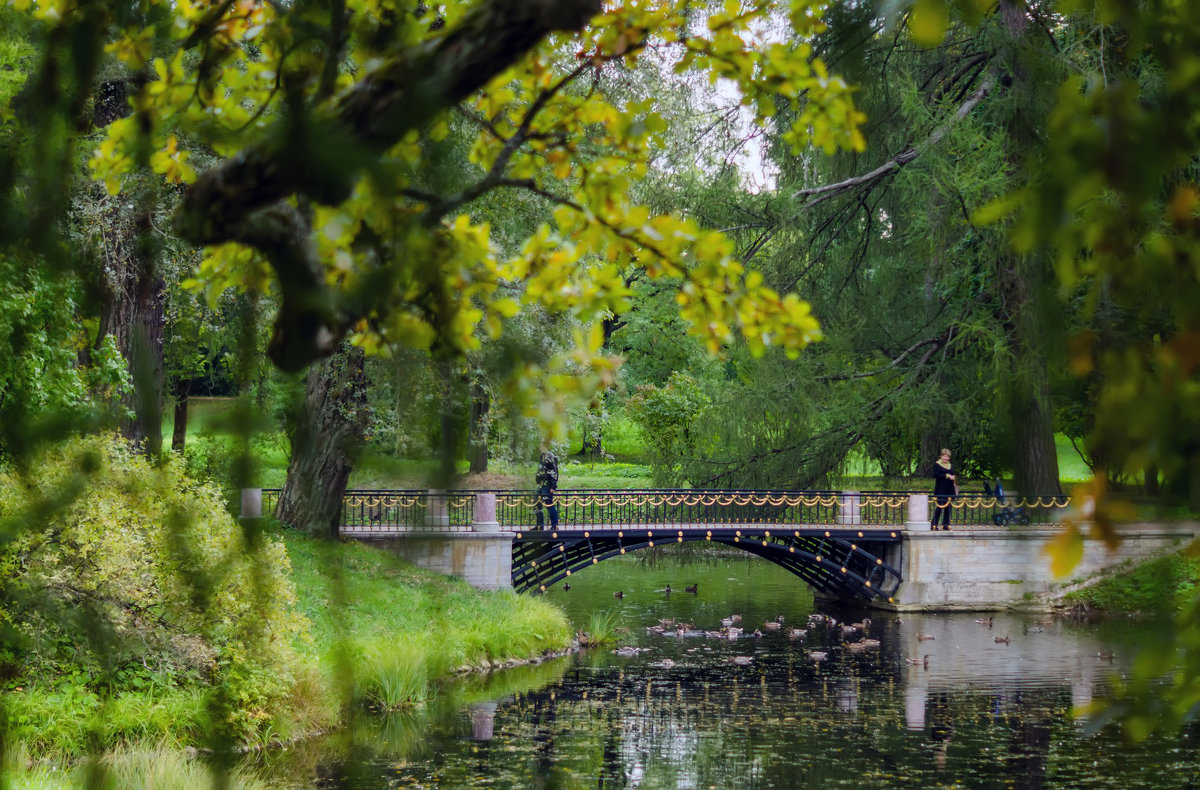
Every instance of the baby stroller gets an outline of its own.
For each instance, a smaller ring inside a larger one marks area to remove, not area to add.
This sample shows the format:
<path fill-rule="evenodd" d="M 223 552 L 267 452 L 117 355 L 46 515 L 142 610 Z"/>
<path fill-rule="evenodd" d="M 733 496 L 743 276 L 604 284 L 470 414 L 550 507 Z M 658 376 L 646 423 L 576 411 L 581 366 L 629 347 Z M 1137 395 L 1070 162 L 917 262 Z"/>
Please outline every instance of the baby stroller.
<path fill-rule="evenodd" d="M 1005 496 L 1000 480 L 996 479 L 994 490 L 985 481 L 983 485 L 985 494 L 996 498 L 1002 508 L 993 515 L 993 521 L 997 526 L 1026 525 L 1030 524 L 1030 520 L 1024 508 L 1005 504 Z"/>

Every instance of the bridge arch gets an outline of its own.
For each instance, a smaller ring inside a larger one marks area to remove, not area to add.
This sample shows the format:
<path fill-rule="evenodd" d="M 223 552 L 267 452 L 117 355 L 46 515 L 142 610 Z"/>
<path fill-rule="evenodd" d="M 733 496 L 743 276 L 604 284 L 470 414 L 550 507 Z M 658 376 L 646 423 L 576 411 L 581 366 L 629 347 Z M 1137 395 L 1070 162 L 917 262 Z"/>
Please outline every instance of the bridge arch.
<path fill-rule="evenodd" d="M 822 594 L 835 599 L 890 602 L 903 580 L 901 575 L 903 542 L 900 530 L 872 529 L 857 530 L 810 528 L 781 529 L 777 526 L 744 524 L 699 530 L 643 529 L 562 530 L 518 532 L 512 544 L 512 587 L 517 591 L 537 594 L 599 562 L 657 545 L 705 541 L 741 549 L 788 570 Z"/>

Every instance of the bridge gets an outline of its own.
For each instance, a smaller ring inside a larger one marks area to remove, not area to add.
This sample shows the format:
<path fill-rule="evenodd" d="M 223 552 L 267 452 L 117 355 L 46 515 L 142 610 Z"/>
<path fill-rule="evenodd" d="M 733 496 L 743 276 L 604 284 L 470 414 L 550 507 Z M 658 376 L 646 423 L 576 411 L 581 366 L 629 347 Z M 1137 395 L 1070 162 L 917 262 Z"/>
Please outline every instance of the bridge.
<path fill-rule="evenodd" d="M 492 490 L 350 490 L 344 495 L 340 534 L 393 551 L 426 568 L 462 577 L 475 586 L 492 589 L 503 587 L 536 594 L 604 560 L 651 547 L 690 542 L 711 542 L 742 550 L 785 568 L 813 588 L 819 597 L 901 609 L 1001 608 L 1044 596 L 1063 584 L 1051 576 L 1044 550 L 1061 529 L 1057 524 L 1071 503 L 1062 496 L 998 499 L 992 495 L 964 494 L 952 500 L 951 532 L 930 531 L 930 495 L 903 491 L 843 492 L 826 491 L 564 490 L 558 491 L 559 528 L 537 529 L 538 502 L 532 491 Z M 1120 551 L 1110 552 L 1098 541 L 1087 541 L 1077 575 L 1086 576 L 1122 561 L 1167 550 L 1200 533 L 1195 524 L 1132 528 Z M 278 490 L 260 492 L 259 506 L 273 512 Z"/>

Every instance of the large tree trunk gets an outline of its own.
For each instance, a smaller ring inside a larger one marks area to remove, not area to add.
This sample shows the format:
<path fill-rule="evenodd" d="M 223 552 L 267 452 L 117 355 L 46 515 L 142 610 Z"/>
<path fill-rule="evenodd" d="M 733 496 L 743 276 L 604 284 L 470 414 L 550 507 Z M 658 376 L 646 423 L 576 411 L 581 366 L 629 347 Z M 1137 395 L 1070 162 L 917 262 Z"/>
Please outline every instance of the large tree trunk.
<path fill-rule="evenodd" d="M 1014 483 L 1016 490 L 1025 496 L 1060 495 L 1062 490 L 1059 478 L 1059 468 L 1054 433 L 1052 409 L 1047 384 L 1043 376 L 1025 386 L 1018 385 L 1012 395 L 1012 420 L 1015 432 L 1014 459 Z"/>
<path fill-rule="evenodd" d="M 171 450 L 182 455 L 185 449 L 190 389 L 193 382 L 193 378 L 177 379 L 174 385 L 174 415 Z"/>
<path fill-rule="evenodd" d="M 471 385 L 471 397 L 469 419 L 469 473 L 482 473 L 488 470 L 488 446 L 487 435 L 488 431 L 487 416 L 490 409 L 490 401 L 487 391 L 477 383 Z"/>
<path fill-rule="evenodd" d="M 1010 251 L 1000 253 L 997 262 L 998 290 L 1002 297 L 1003 320 L 1013 361 L 1010 385 L 1009 407 L 1014 434 L 1014 485 L 1022 495 L 1057 495 L 1062 493 L 1054 435 L 1053 409 L 1047 378 L 1048 366 L 1045 351 L 1052 339 L 1048 331 L 1045 299 L 1053 298 L 1044 283 L 1051 279 L 1048 260 L 1034 253 L 1026 257 Z M 1011 38 L 1001 59 L 1000 83 L 1013 85 L 1009 95 L 1020 97 L 1034 94 L 1028 85 L 1028 72 L 1021 60 L 1020 40 L 1028 33 L 1029 21 L 1024 3 L 1002 0 L 997 8 Z M 1037 142 L 1030 138 L 1028 116 L 1032 111 L 1018 100 L 1013 104 L 1007 121 L 1008 159 L 1013 172 L 1021 172 L 1026 151 Z"/>
<path fill-rule="evenodd" d="M 134 416 L 121 422 L 121 434 L 153 458 L 160 454 L 162 441 L 163 361 L 165 281 L 157 270 L 151 235 L 150 201 L 122 195 L 111 197 L 105 195 L 101 200 L 101 234 L 104 271 L 100 279 L 104 300 L 101 312 L 97 344 L 106 336 L 113 336 L 129 367 L 134 390 L 125 403 Z M 105 83 L 97 89 L 93 118 L 96 127 L 100 128 L 130 114 L 128 99 L 129 81 L 122 80 Z"/>
<path fill-rule="evenodd" d="M 336 354 L 311 366 L 306 382 L 306 394 L 302 416 L 295 430 L 286 481 L 276 513 L 280 521 L 317 536 L 337 537 L 344 493 L 351 471 L 365 438 L 368 418 L 364 361 L 362 349 L 343 346 Z"/>

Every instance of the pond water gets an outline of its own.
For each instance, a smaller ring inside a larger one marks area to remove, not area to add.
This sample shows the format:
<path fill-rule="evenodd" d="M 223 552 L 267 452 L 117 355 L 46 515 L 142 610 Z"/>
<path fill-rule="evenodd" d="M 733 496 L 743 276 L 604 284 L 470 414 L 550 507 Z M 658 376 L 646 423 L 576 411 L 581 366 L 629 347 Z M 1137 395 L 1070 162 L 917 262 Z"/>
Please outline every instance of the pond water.
<path fill-rule="evenodd" d="M 791 574 L 755 558 L 660 559 L 652 564 L 633 556 L 600 564 L 549 593 L 585 631 L 594 612 L 610 612 L 623 646 L 645 647 L 634 655 L 615 654 L 612 646 L 533 666 L 470 679 L 447 688 L 436 703 L 420 713 L 363 719 L 353 730 L 274 755 L 264 767 L 281 786 L 355 788 L 840 788 L 879 787 L 1082 788 L 1200 788 L 1200 726 L 1131 746 L 1113 725 L 1092 733 L 1071 711 L 1107 694 L 1115 677 L 1127 675 L 1137 651 L 1153 643 L 1158 626 L 1126 620 L 1087 624 L 1032 614 L 996 614 L 989 625 L 976 614 L 891 614 L 814 602 L 811 592 Z M 764 636 L 734 639 L 648 632 L 663 619 L 718 631 L 722 619 L 737 614 L 745 631 L 763 630 Z M 827 614 L 846 624 L 871 619 L 866 633 L 879 647 L 848 649 L 840 628 L 811 627 L 803 637 L 791 638 L 789 628 L 805 628 L 811 613 Z M 766 629 L 781 616 L 780 630 Z"/>

